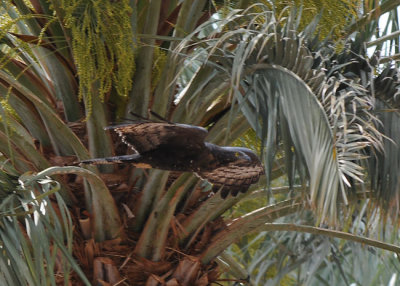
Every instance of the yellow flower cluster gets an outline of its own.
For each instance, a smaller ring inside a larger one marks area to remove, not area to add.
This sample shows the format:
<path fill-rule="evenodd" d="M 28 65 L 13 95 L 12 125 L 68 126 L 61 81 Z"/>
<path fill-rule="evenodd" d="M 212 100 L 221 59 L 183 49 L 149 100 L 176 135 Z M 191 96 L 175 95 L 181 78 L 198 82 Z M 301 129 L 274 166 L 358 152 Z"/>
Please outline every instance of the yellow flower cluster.
<path fill-rule="evenodd" d="M 112 1 L 106 0 L 91 1 L 83 0 L 62 0 L 62 6 L 65 10 L 65 25 L 71 30 L 72 38 L 71 40 L 74 59 L 77 67 L 77 73 L 79 77 L 79 98 L 85 101 L 88 117 L 91 112 L 91 98 L 93 95 L 98 96 L 102 99 L 114 88 L 118 95 L 123 96 L 127 94 L 131 87 L 133 74 L 135 69 L 134 55 L 135 47 L 130 19 L 132 9 L 129 5 L 129 0 Z"/>
<path fill-rule="evenodd" d="M 163 51 L 160 47 L 155 47 L 154 50 L 153 62 L 152 73 L 152 80 L 151 87 L 152 91 L 154 90 L 157 85 L 157 84 L 161 77 L 162 73 L 163 70 L 167 60 L 167 53 Z"/>
<path fill-rule="evenodd" d="M 276 3 L 278 15 L 286 7 L 294 5 L 300 7 L 302 4 L 302 17 L 301 17 L 299 30 L 301 30 L 307 25 L 308 25 L 313 18 L 321 13 L 321 19 L 319 24 L 320 30 L 320 38 L 322 39 L 326 37 L 332 32 L 334 38 L 339 39 L 344 27 L 349 24 L 352 16 L 357 16 L 357 12 L 361 4 L 361 0 L 339 0 L 335 1 L 327 0 L 277 0 Z"/>

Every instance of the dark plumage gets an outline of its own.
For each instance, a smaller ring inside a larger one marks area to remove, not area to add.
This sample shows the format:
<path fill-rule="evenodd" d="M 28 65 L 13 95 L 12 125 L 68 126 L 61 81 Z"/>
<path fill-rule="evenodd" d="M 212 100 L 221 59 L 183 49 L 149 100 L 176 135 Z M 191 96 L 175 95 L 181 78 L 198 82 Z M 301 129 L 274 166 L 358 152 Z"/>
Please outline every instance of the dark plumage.
<path fill-rule="evenodd" d="M 224 199 L 230 192 L 234 197 L 240 192 L 246 192 L 250 185 L 256 183 L 264 172 L 261 162 L 255 153 L 249 149 L 237 147 L 222 147 L 204 141 L 208 133 L 204 128 L 190 125 L 161 122 L 140 122 L 136 123 L 108 127 L 116 132 L 124 143 L 134 150 L 136 154 L 86 160 L 80 163 L 88 164 L 131 163 L 140 168 L 155 168 L 165 170 L 187 172 L 194 172 L 200 177 L 207 180 L 214 185 L 214 190 L 221 189 L 221 195 Z"/>

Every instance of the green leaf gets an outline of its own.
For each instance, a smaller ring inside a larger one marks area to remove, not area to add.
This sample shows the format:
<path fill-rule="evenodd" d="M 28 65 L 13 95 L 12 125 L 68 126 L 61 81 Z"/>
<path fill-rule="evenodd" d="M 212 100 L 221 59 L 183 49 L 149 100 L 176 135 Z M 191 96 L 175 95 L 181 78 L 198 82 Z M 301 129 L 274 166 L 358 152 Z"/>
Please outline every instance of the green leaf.
<path fill-rule="evenodd" d="M 9 193 L 7 199 L 2 200 L 0 207 L 0 242 L 2 250 L 0 254 L 0 276 L 4 285 L 56 285 L 56 271 L 63 270 L 64 279 L 64 285 L 70 285 L 70 271 L 74 270 L 82 280 L 85 285 L 91 285 L 72 255 L 72 236 L 73 230 L 72 221 L 67 207 L 59 194 L 53 192 L 54 181 L 50 180 L 35 186 L 23 183 L 23 177 L 19 182 L 9 179 L 7 188 L 14 188 L 13 192 Z M 57 269 L 56 264 L 61 265 L 63 269 Z M 48 198 L 50 194 L 54 194 L 52 199 Z M 0 177 L 8 176 L 5 172 Z M 4 187 L 4 180 L 0 187 Z"/>
<path fill-rule="evenodd" d="M 348 202 L 344 190 L 343 181 L 344 177 L 337 161 L 335 141 L 328 119 L 322 106 L 307 85 L 298 77 L 287 69 L 277 66 L 265 66 L 246 78 L 249 82 L 249 88 L 244 98 L 240 95 L 236 96 L 241 102 L 246 117 L 255 130 L 260 129 L 257 127 L 260 116 L 264 126 L 268 126 L 268 130 L 276 128 L 276 122 L 282 118 L 287 124 L 287 131 L 297 152 L 301 154 L 301 158 L 306 166 L 310 180 L 310 197 L 312 205 L 320 211 L 321 221 L 328 219 L 335 223 L 337 216 L 337 205 L 341 193 L 343 201 Z M 276 134 L 268 135 L 266 144 L 273 144 Z M 269 104 L 268 98 L 273 97 L 278 104 Z M 267 108 L 268 112 L 260 112 L 263 108 Z M 271 161 L 267 153 L 265 159 Z"/>
<path fill-rule="evenodd" d="M 36 181 L 48 177 L 46 176 L 65 174 L 76 174 L 82 176 L 87 179 L 91 187 L 91 201 L 87 202 L 92 206 L 90 210 L 93 214 L 94 220 L 94 234 L 97 241 L 103 241 L 107 239 L 113 239 L 120 236 L 122 230 L 120 217 L 114 199 L 104 183 L 96 174 L 86 169 L 75 167 L 50 167 L 36 174 L 28 174 L 23 181 L 25 185 L 29 185 Z"/>

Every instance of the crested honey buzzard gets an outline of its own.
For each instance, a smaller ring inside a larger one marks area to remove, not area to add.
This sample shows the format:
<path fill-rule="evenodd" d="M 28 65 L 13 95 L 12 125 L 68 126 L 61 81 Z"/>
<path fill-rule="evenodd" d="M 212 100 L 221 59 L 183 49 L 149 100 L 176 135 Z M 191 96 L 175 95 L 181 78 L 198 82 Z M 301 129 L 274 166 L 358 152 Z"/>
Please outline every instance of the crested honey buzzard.
<path fill-rule="evenodd" d="M 185 172 L 193 172 L 201 178 L 206 180 L 213 184 L 213 191 L 221 190 L 221 195 L 224 199 L 229 193 L 235 196 L 240 192 L 246 192 L 250 186 L 258 181 L 260 176 L 264 173 L 264 169 L 257 155 L 249 149 L 238 147 L 223 147 L 205 141 L 208 131 L 201 127 L 190 125 L 167 122 L 138 121 L 140 122 L 107 127 L 117 133 L 123 142 L 129 146 L 135 153 L 128 155 L 93 159 L 81 161 L 82 164 L 130 163 L 140 168 L 153 168 L 172 171 Z"/>

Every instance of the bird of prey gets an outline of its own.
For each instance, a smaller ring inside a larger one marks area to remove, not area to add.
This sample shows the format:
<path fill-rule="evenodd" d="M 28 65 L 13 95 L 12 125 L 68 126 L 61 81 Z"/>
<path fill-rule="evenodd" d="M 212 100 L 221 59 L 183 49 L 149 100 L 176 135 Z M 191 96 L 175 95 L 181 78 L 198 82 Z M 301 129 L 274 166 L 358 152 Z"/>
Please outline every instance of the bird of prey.
<path fill-rule="evenodd" d="M 128 145 L 135 154 L 94 159 L 81 161 L 81 163 L 86 164 L 130 163 L 140 168 L 153 168 L 172 171 L 187 172 L 193 172 L 201 178 L 209 181 L 213 186 L 214 191 L 221 190 L 221 195 L 224 199 L 229 193 L 235 196 L 240 192 L 246 192 L 251 184 L 256 183 L 265 171 L 257 155 L 249 149 L 238 147 L 221 147 L 205 141 L 208 131 L 201 127 L 190 125 L 167 122 L 140 122 L 106 127 L 115 131 L 124 143 Z"/>

